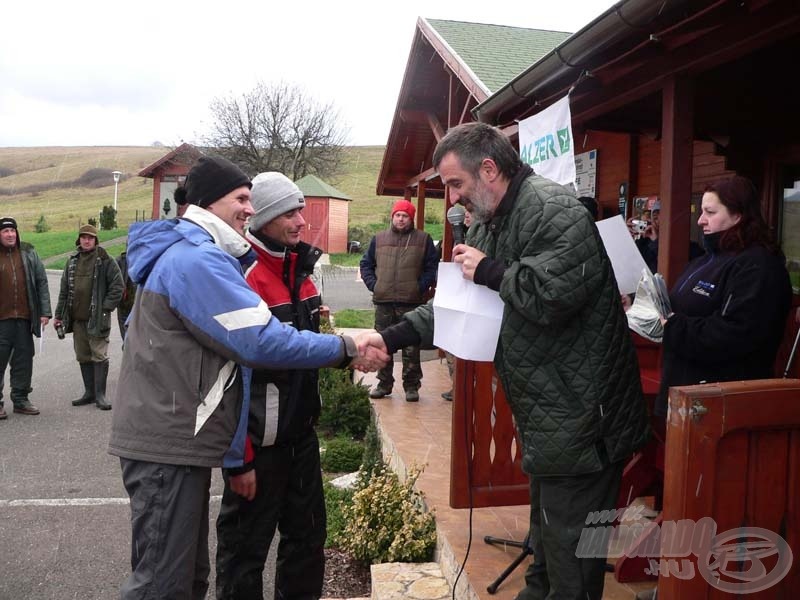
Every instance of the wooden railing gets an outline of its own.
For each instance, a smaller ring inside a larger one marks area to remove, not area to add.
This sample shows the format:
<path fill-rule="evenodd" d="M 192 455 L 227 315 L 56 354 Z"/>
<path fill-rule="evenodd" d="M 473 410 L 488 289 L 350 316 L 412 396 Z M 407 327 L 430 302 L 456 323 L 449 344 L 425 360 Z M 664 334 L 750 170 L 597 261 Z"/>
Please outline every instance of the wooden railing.
<path fill-rule="evenodd" d="M 456 508 L 517 505 L 529 503 L 529 484 L 527 476 L 521 470 L 521 449 L 517 439 L 510 410 L 492 363 L 479 363 L 457 359 L 454 375 L 454 395 L 452 416 L 450 506 Z"/>
<path fill-rule="evenodd" d="M 450 504 L 454 508 L 519 505 L 529 503 L 529 480 L 521 469 L 522 455 L 510 409 L 492 363 L 479 363 L 457 359 L 454 377 L 454 394 L 452 418 Z M 638 353 L 643 387 L 651 402 L 658 389 L 660 365 L 660 346 L 633 334 Z M 641 480 L 634 485 L 637 491 L 650 484 L 650 478 L 636 476 L 645 471 L 640 456 L 637 464 L 631 466 L 630 477 Z M 630 489 L 626 482 L 625 489 Z"/>

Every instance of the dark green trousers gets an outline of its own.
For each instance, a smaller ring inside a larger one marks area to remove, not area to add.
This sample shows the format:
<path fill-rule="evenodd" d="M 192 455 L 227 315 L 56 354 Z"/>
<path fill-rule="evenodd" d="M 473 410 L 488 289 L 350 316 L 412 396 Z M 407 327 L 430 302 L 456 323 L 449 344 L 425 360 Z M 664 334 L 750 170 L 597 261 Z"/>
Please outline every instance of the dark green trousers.
<path fill-rule="evenodd" d="M 601 472 L 585 475 L 561 477 L 531 477 L 531 507 L 529 539 L 534 555 L 534 560 L 525 573 L 526 587 L 517 595 L 518 600 L 601 600 L 603 592 L 606 558 L 577 558 L 576 553 L 582 530 L 586 527 L 587 516 L 594 511 L 610 510 L 616 508 L 624 461 L 605 467 Z"/>
<path fill-rule="evenodd" d="M 32 379 L 32 370 L 35 348 L 31 331 L 31 322 L 26 319 L 2 319 L 0 323 L 0 407 L 2 407 L 3 385 L 6 367 L 10 364 L 10 375 L 11 399 L 14 404 L 19 404 L 27 401 Z"/>

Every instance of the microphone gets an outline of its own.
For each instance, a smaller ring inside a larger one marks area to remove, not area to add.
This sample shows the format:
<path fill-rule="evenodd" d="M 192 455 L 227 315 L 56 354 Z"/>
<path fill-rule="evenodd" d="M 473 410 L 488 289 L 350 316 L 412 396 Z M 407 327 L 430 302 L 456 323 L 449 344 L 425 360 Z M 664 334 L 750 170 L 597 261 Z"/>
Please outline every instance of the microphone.
<path fill-rule="evenodd" d="M 453 205 L 447 212 L 446 217 L 452 228 L 453 233 L 454 245 L 463 244 L 465 240 L 465 229 L 464 225 L 465 217 L 465 209 L 459 205 Z"/>

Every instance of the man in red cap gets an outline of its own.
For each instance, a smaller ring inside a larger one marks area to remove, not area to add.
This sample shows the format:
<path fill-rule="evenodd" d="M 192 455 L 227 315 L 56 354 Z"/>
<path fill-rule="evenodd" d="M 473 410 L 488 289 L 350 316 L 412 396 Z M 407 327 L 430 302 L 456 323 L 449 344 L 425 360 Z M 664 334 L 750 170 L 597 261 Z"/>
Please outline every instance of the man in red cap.
<path fill-rule="evenodd" d="M 403 315 L 423 303 L 426 292 L 435 284 L 438 265 L 438 255 L 430 235 L 414 228 L 415 206 L 407 200 L 399 200 L 392 207 L 390 228 L 377 234 L 371 241 L 368 249 L 360 263 L 361 278 L 372 293 L 375 306 L 375 330 L 380 331 L 400 321 Z M 410 402 L 418 401 L 422 375 L 419 356 L 419 346 L 409 346 L 402 349 L 403 370 L 402 375 L 406 399 Z M 370 398 L 381 398 L 391 394 L 394 382 L 393 365 L 389 363 L 378 372 L 379 383 L 370 393 Z"/>

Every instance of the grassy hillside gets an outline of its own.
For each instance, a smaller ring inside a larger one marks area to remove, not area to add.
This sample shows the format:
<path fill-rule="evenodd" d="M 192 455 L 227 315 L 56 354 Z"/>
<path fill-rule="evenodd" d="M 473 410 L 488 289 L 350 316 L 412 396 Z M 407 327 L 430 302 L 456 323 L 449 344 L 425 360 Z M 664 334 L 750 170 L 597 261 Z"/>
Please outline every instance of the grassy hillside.
<path fill-rule="evenodd" d="M 32 231 L 40 216 L 44 214 L 52 230 L 74 231 L 91 216 L 97 217 L 103 205 L 113 205 L 114 185 L 111 179 L 101 187 L 87 187 L 77 182 L 89 169 L 100 168 L 123 171 L 118 190 L 118 225 L 125 227 L 143 213 L 149 218 L 152 202 L 152 180 L 137 176 L 140 170 L 163 156 L 170 149 L 147 147 L 47 147 L 43 148 L 0 148 L 0 212 L 15 217 L 23 231 Z M 395 198 L 376 196 L 375 189 L 384 149 L 380 146 L 347 147 L 342 173 L 327 182 L 354 199 L 350 206 L 350 226 L 365 226 L 387 222 L 389 210 Z M 436 214 L 440 222 L 443 213 L 442 200 L 427 200 L 427 212 Z"/>
<path fill-rule="evenodd" d="M 111 177 L 105 187 L 84 187 L 74 182 L 90 169 L 103 168 L 124 172 L 118 191 L 118 223 L 125 226 L 135 219 L 137 212 L 148 210 L 152 202 L 152 180 L 138 177 L 138 171 L 161 157 L 167 150 L 163 148 L 141 147 L 49 147 L 44 148 L 0 148 L 0 172 L 14 171 L 12 175 L 0 178 L 0 201 L 2 212 L 15 217 L 23 231 L 32 231 L 40 216 L 44 214 L 52 230 L 77 230 L 79 222 L 85 223 L 89 217 L 97 217 L 103 205 L 113 205 L 114 183 Z"/>

